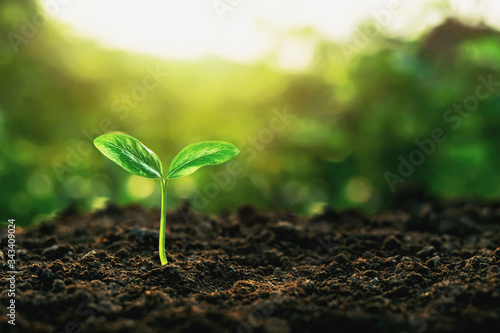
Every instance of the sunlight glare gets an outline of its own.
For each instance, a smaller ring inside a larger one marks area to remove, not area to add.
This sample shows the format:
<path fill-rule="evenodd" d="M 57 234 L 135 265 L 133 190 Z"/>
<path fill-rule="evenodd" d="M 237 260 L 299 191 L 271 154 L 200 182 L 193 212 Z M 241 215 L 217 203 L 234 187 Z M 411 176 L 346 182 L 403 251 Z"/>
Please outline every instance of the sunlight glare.
<path fill-rule="evenodd" d="M 190 0 L 182 1 L 160 0 L 39 0 L 49 15 L 72 26 L 79 35 L 97 40 L 106 47 L 126 49 L 134 52 L 150 54 L 161 57 L 194 60 L 207 55 L 219 56 L 233 61 L 246 62 L 271 54 L 287 31 L 308 27 L 312 27 L 327 37 L 343 42 L 349 41 L 354 35 L 359 24 L 371 18 L 383 17 L 382 13 L 395 4 L 399 4 L 400 12 L 391 16 L 385 28 L 395 34 L 406 34 L 421 31 L 431 24 L 436 24 L 435 15 L 422 15 L 420 10 L 434 1 L 413 2 L 409 0 L 362 0 L 343 2 L 334 2 L 327 0 Z M 453 0 L 453 14 L 462 17 L 481 17 L 490 24 L 496 24 L 500 10 L 500 3 L 489 0 L 482 1 L 479 7 L 474 0 Z M 280 59 L 287 67 L 298 68 L 307 56 L 306 52 L 296 59 Z"/>

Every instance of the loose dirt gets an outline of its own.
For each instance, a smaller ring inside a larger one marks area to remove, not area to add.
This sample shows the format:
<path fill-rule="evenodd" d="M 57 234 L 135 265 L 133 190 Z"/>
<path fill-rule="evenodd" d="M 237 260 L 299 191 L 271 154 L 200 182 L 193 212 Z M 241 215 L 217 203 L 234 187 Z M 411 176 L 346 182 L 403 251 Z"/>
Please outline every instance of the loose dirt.
<path fill-rule="evenodd" d="M 21 230 L 16 235 L 17 262 L 16 289 L 16 326 L 7 323 L 6 308 L 9 304 L 7 278 L 7 233 L 0 234 L 3 256 L 0 261 L 2 282 L 0 327 L 2 332 L 254 332 L 498 332 L 500 315 L 500 203 L 483 203 L 467 200 L 445 203 L 430 199 L 400 197 L 395 201 L 393 209 L 369 217 L 357 211 L 338 212 L 328 208 L 320 215 L 305 219 L 287 210 L 263 212 L 250 205 L 240 207 L 236 212 L 211 216 L 193 212 L 187 203 L 167 214 L 167 246 L 169 264 L 161 267 L 158 254 L 159 210 L 149 210 L 136 206 L 119 207 L 112 205 L 95 213 L 80 213 L 69 207 L 55 220 Z"/>

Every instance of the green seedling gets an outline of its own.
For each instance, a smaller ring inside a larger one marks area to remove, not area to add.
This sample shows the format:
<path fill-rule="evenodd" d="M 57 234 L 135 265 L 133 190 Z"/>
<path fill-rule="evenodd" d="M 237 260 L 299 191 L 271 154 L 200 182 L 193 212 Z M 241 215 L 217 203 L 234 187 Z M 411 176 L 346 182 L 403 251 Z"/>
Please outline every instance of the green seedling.
<path fill-rule="evenodd" d="M 126 134 L 114 133 L 110 133 L 99 136 L 94 140 L 94 144 L 100 152 L 129 172 L 136 175 L 148 178 L 159 178 L 161 185 L 161 213 L 159 243 L 159 252 L 161 264 L 164 265 L 168 263 L 165 252 L 166 217 L 167 185 L 168 180 L 187 176 L 193 173 L 198 169 L 207 165 L 215 165 L 223 163 L 235 157 L 240 152 L 237 147 L 230 143 L 221 141 L 206 141 L 194 143 L 187 146 L 178 153 L 169 166 L 168 173 L 164 175 L 162 164 L 157 155 L 138 140 Z"/>

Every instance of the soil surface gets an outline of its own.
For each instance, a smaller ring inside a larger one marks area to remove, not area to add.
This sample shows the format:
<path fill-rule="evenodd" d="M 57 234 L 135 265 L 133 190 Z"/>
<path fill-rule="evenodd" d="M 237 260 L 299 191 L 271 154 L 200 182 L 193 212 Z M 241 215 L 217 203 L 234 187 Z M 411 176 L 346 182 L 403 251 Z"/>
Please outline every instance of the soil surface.
<path fill-rule="evenodd" d="M 1 305 L 0 332 L 11 332 L 282 332 L 498 332 L 500 315 L 500 203 L 480 203 L 470 200 L 445 203 L 430 199 L 399 197 L 391 210 L 370 217 L 356 211 L 339 212 L 329 209 L 311 218 L 302 218 L 289 211 L 262 212 L 250 205 L 241 207 L 234 213 L 209 216 L 193 212 L 187 204 L 167 213 L 167 246 L 169 264 L 161 267 L 158 254 L 159 210 L 147 210 L 137 206 L 117 207 L 113 205 L 94 213 L 80 213 L 69 207 L 55 220 L 41 225 L 17 230 L 16 238 L 17 262 L 15 281 L 16 326 L 7 323 L 6 308 L 9 304 L 7 276 L 8 240 L 6 233 L 1 234 Z"/>

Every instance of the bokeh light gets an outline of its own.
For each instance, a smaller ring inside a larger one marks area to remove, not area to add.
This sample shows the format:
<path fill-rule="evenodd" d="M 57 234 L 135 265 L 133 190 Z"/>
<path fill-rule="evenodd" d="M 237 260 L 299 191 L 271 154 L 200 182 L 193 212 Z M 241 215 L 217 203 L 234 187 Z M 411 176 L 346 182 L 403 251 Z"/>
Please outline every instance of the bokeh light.
<path fill-rule="evenodd" d="M 371 212 L 387 207 L 398 191 L 415 184 L 447 199 L 471 194 L 483 198 L 498 198 L 500 189 L 490 178 L 500 166 L 496 152 L 500 150 L 500 94 L 496 84 L 500 79 L 500 1 L 355 1 L 336 3 L 324 0 L 275 0 L 231 1 L 232 9 L 221 16 L 211 1 L 185 1 L 5 0 L 0 5 L 0 209 L 23 225 L 49 218 L 71 204 L 84 211 L 101 208 L 109 201 L 121 205 L 135 202 L 151 208 L 160 206 L 159 181 L 131 176 L 101 155 L 91 142 L 97 135 L 120 130 L 138 138 L 159 156 L 165 169 L 184 145 L 203 140 L 222 140 L 235 143 L 242 152 L 231 164 L 203 168 L 193 176 L 169 181 L 168 210 L 189 199 L 195 209 L 210 212 L 232 209 L 249 202 L 266 209 L 282 207 L 307 215 L 320 212 L 324 204 L 340 209 L 355 207 Z M 435 143 L 431 154 L 424 153 L 417 142 L 427 142 L 439 128 L 446 136 L 445 142 Z M 407 161 L 422 154 L 422 164 L 406 165 Z M 472 112 L 463 101 L 475 102 Z M 479 100 L 477 90 L 488 95 Z"/>

